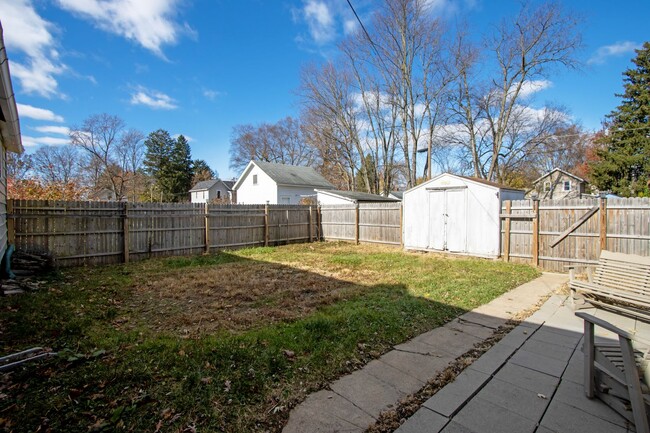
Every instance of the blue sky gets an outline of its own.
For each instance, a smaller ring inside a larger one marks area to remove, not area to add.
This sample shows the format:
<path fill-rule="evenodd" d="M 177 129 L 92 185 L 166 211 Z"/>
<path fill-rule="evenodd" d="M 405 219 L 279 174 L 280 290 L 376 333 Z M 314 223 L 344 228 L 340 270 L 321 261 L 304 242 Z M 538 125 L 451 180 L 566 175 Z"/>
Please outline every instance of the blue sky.
<path fill-rule="evenodd" d="M 29 153 L 43 145 L 67 145 L 67 129 L 81 124 L 87 116 L 104 112 L 119 115 L 128 125 L 145 133 L 161 128 L 189 138 L 193 157 L 204 159 L 225 179 L 237 175 L 228 168 L 230 139 L 233 126 L 248 123 L 274 122 L 286 116 L 299 114 L 298 88 L 301 66 L 311 62 L 320 62 L 335 54 L 337 42 L 356 25 L 346 0 L 0 0 L 0 16 L 18 104 L 24 145 Z M 584 64 L 581 70 L 556 72 L 536 95 L 537 105 L 551 102 L 566 107 L 574 119 L 590 130 L 599 128 L 601 120 L 620 102 L 614 95 L 622 91 L 622 72 L 630 66 L 634 48 L 649 40 L 650 2 L 634 0 L 619 4 L 606 0 L 574 0 L 565 5 L 583 17 L 582 30 L 584 46 L 579 55 Z M 454 21 L 465 20 L 477 34 L 517 10 L 519 2 L 508 0 L 432 0 L 436 14 Z M 363 20 L 368 21 L 376 1 L 352 0 Z"/>

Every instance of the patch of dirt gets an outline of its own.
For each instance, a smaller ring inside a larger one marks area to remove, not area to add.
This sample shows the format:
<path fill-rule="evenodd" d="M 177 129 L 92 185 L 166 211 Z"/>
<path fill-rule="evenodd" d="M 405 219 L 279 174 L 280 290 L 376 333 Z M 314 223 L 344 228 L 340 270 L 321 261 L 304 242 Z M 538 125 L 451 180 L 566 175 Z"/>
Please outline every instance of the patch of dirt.
<path fill-rule="evenodd" d="M 274 263 L 260 262 L 254 263 L 247 262 L 222 265 L 211 268 L 173 270 L 152 280 L 139 282 L 133 289 L 129 300 L 122 305 L 123 310 L 114 321 L 114 327 L 125 330 L 144 325 L 157 332 L 170 332 L 186 337 L 194 337 L 203 333 L 224 330 L 236 331 L 254 328 L 258 325 L 281 322 L 307 316 L 319 307 L 342 300 L 362 291 L 363 287 L 341 277 L 350 275 L 345 271 L 338 275 L 324 275 Z"/>

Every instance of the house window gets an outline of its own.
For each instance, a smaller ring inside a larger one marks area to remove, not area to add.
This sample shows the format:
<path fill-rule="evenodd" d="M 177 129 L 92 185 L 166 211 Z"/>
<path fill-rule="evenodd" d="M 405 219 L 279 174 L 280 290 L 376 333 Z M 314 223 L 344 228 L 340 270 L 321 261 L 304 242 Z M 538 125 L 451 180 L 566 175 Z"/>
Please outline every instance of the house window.
<path fill-rule="evenodd" d="M 563 190 L 566 191 L 571 191 L 571 182 L 569 181 L 564 181 L 563 186 Z"/>
<path fill-rule="evenodd" d="M 218 190 L 217 193 L 217 199 L 220 199 L 221 197 L 221 191 Z"/>
<path fill-rule="evenodd" d="M 253 185 L 257 185 L 258 183 L 258 178 L 256 174 L 254 174 L 253 177 Z"/>
<path fill-rule="evenodd" d="M 546 181 L 544 184 L 544 190 L 545 192 L 549 192 L 551 189 L 551 183 L 550 181 Z"/>

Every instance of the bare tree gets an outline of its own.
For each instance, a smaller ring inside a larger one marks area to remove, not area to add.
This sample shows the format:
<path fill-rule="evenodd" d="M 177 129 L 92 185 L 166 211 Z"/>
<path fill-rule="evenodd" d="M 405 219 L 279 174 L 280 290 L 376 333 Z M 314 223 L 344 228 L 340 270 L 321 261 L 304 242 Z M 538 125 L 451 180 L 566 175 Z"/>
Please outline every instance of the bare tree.
<path fill-rule="evenodd" d="M 564 12 L 558 3 L 545 3 L 534 9 L 528 4 L 524 4 L 514 20 L 503 21 L 492 36 L 486 40 L 481 63 L 494 66 L 493 70 L 488 72 L 490 79 L 484 81 L 479 77 L 487 71 L 475 67 L 479 60 L 476 49 L 468 46 L 466 38 L 461 38 L 454 53 L 456 58 L 455 63 L 458 74 L 454 111 L 457 123 L 465 127 L 460 139 L 469 149 L 472 156 L 475 176 L 493 180 L 503 180 L 508 170 L 508 160 L 515 158 L 541 138 L 538 134 L 532 134 L 533 142 L 512 139 L 513 134 L 519 134 L 523 129 L 530 128 L 530 116 L 526 112 L 526 99 L 536 85 L 543 85 L 553 67 L 576 67 L 575 51 L 580 47 L 580 36 L 576 30 L 577 21 L 572 14 Z M 539 134 L 547 129 L 548 120 L 555 116 L 550 111 L 535 126 Z M 523 120 L 525 128 L 520 124 Z"/>
<path fill-rule="evenodd" d="M 315 159 L 315 150 L 306 144 L 301 126 L 299 121 L 288 116 L 274 124 L 264 123 L 256 126 L 250 124 L 238 125 L 233 128 L 230 151 L 230 168 L 240 171 L 252 160 L 256 160 L 293 165 L 311 165 Z"/>
<path fill-rule="evenodd" d="M 86 151 L 90 158 L 88 166 L 92 167 L 95 173 L 92 177 L 95 188 L 99 187 L 102 180 L 107 183 L 116 200 L 121 200 L 126 197 L 129 180 L 136 177 L 131 175 L 136 172 L 142 162 L 143 154 L 142 142 L 143 136 L 140 132 L 133 130 L 125 131 L 126 126 L 124 121 L 116 115 L 103 114 L 93 115 L 86 119 L 81 126 L 72 128 L 70 133 L 71 143 Z"/>
<path fill-rule="evenodd" d="M 45 185 L 56 184 L 67 184 L 73 181 L 79 181 L 81 177 L 82 167 L 80 163 L 79 153 L 76 148 L 69 146 L 42 146 L 32 156 L 32 170 L 35 176 L 41 180 Z"/>

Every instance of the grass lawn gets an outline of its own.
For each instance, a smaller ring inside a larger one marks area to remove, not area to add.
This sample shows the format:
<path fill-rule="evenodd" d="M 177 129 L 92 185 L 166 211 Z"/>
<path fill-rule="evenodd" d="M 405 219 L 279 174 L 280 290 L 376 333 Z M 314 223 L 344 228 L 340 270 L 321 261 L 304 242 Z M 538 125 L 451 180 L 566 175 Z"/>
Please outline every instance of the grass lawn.
<path fill-rule="evenodd" d="M 29 365 L 2 376 L 0 387 L 0 426 L 7 431 L 137 431 L 160 432 L 222 431 L 227 432 L 280 431 L 290 410 L 309 393 L 389 350 L 392 346 L 435 327 L 539 275 L 532 267 L 487 260 L 443 257 L 433 254 L 410 253 L 379 246 L 358 246 L 340 243 L 316 243 L 233 251 L 207 256 L 162 259 L 109 267 L 66 269 L 48 278 L 42 291 L 0 299 L 0 342 L 3 355 L 37 345 L 50 347 L 60 355 L 42 363 Z"/>

